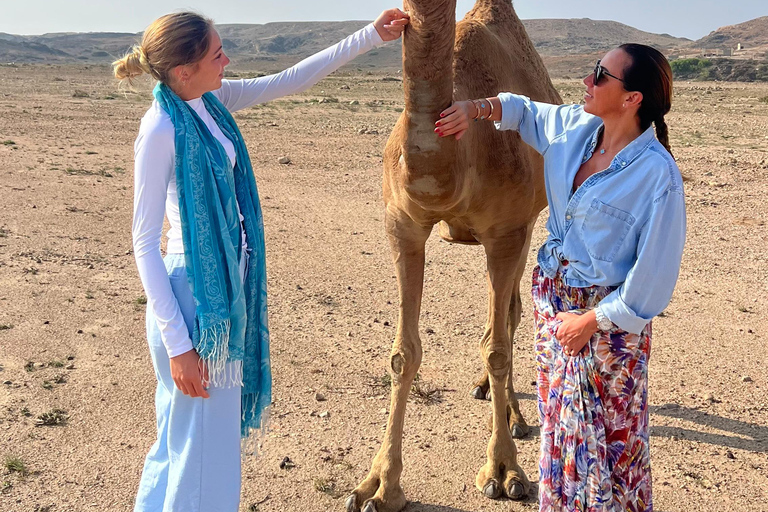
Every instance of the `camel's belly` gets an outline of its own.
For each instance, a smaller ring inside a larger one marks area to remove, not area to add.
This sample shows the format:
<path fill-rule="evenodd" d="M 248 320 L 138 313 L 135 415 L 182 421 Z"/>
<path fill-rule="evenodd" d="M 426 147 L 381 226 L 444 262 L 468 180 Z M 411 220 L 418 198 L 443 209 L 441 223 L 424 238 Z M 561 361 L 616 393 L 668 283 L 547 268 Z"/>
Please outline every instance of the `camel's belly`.
<path fill-rule="evenodd" d="M 480 243 L 474 236 L 469 228 L 461 222 L 455 219 L 449 222 L 445 221 L 441 221 L 439 224 L 439 234 L 446 242 L 470 245 L 479 245 Z"/>

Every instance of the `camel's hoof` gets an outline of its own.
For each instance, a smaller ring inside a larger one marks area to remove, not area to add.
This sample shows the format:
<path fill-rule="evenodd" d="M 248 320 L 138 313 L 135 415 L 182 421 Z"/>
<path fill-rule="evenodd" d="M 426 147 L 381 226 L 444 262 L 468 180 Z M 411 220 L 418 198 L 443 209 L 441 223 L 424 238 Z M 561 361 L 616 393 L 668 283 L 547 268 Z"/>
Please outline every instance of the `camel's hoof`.
<path fill-rule="evenodd" d="M 362 511 L 363 512 L 377 512 L 376 510 L 376 506 L 374 501 L 370 500 L 365 505 Z"/>
<path fill-rule="evenodd" d="M 526 495 L 525 490 L 523 484 L 517 481 L 513 481 L 509 486 L 506 492 L 507 496 L 513 500 L 519 500 L 523 499 Z"/>
<path fill-rule="evenodd" d="M 476 399 L 481 400 L 485 399 L 485 394 L 480 386 L 476 386 L 471 392 L 471 396 Z"/>
<path fill-rule="evenodd" d="M 512 427 L 511 431 L 512 437 L 516 439 L 520 439 L 525 437 L 529 432 L 529 430 L 516 423 Z"/>
<path fill-rule="evenodd" d="M 347 512 L 357 512 L 359 511 L 359 507 L 357 505 L 357 501 L 356 496 L 355 494 L 351 494 L 347 499 L 345 503 L 345 507 Z"/>
<path fill-rule="evenodd" d="M 501 488 L 497 481 L 491 480 L 484 486 L 483 492 L 485 496 L 491 499 L 496 499 L 500 497 L 501 493 Z"/>

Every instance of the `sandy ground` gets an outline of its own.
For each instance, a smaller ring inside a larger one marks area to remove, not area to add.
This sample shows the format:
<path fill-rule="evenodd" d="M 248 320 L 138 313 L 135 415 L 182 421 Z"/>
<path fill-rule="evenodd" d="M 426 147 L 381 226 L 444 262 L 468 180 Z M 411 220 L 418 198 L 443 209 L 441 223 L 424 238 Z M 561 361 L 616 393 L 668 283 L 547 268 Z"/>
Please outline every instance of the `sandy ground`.
<path fill-rule="evenodd" d="M 153 441 L 153 374 L 144 336 L 144 298 L 131 251 L 132 143 L 150 99 L 148 83 L 141 84 L 136 93 L 118 94 L 106 67 L 0 66 L 0 394 L 0 512 L 131 511 L 144 455 Z M 242 511 L 343 510 L 343 497 L 366 473 L 382 437 L 389 401 L 385 380 L 396 318 L 397 287 L 384 233 L 380 185 L 382 148 L 403 104 L 399 82 L 372 75 L 332 77 L 305 93 L 235 114 L 248 143 L 260 189 L 266 224 L 274 380 L 273 427 L 260 458 L 244 461 Z M 673 149 L 689 181 L 686 186 L 690 233 L 673 302 L 655 324 L 650 374 L 651 436 L 656 511 L 768 511 L 768 373 L 765 353 L 768 266 L 765 259 L 768 150 L 768 84 L 679 83 L 669 122 Z M 471 399 L 468 390 L 482 367 L 477 348 L 487 307 L 482 249 L 452 245 L 430 238 L 421 328 L 425 351 L 419 379 L 423 387 L 442 390 L 435 401 L 411 400 L 405 426 L 403 487 L 410 501 L 407 511 L 451 512 L 537 510 L 535 496 L 524 502 L 488 501 L 473 487 L 474 476 L 486 458 L 488 403 Z M 516 383 L 525 417 L 536 426 L 531 303 L 527 293 L 515 350 Z M 521 464 L 532 480 L 537 480 L 538 427 L 518 444 Z M 566 101 L 580 101 L 582 87 L 578 81 L 556 82 Z M 544 240 L 543 217 L 538 224 L 525 278 L 530 275 L 535 247 Z M 279 468 L 284 456 L 296 463 L 292 469 Z M 278 164 L 280 156 L 289 156 L 291 165 Z"/>

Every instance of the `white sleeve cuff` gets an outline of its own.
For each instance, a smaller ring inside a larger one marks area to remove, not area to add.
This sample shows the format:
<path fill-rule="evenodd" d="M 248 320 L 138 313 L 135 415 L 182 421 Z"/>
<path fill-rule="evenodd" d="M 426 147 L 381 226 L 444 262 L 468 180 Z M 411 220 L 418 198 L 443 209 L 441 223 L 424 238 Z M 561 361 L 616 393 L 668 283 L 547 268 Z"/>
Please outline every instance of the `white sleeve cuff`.
<path fill-rule="evenodd" d="M 169 358 L 172 358 L 181 355 L 194 349 L 194 347 L 190 339 L 188 337 L 186 340 L 174 345 L 168 344 L 166 345 L 166 349 Z"/>
<path fill-rule="evenodd" d="M 369 39 L 374 47 L 380 46 L 386 42 L 381 38 L 373 23 L 371 23 L 364 28 L 366 35 Z"/>

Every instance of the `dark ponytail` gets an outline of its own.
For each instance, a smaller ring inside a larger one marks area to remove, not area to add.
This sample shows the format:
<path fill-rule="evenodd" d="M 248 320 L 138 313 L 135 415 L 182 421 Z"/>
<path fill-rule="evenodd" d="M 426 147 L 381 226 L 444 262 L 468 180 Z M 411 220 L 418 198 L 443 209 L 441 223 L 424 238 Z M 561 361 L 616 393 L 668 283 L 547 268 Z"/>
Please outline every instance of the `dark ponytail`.
<path fill-rule="evenodd" d="M 657 137 L 660 143 L 671 153 L 669 142 L 668 129 L 664 117 L 670 110 L 673 89 L 671 68 L 668 61 L 661 52 L 649 46 L 638 44 L 624 44 L 619 47 L 630 56 L 632 62 L 624 71 L 623 75 L 625 87 L 628 91 L 637 91 L 643 93 L 643 98 L 638 113 L 642 130 L 646 130 L 651 124 L 655 124 Z"/>
<path fill-rule="evenodd" d="M 669 144 L 668 132 L 668 128 L 664 119 L 664 116 L 662 116 L 657 119 L 654 122 L 655 125 L 657 138 L 661 144 L 665 147 L 670 154 L 672 154 Z"/>

